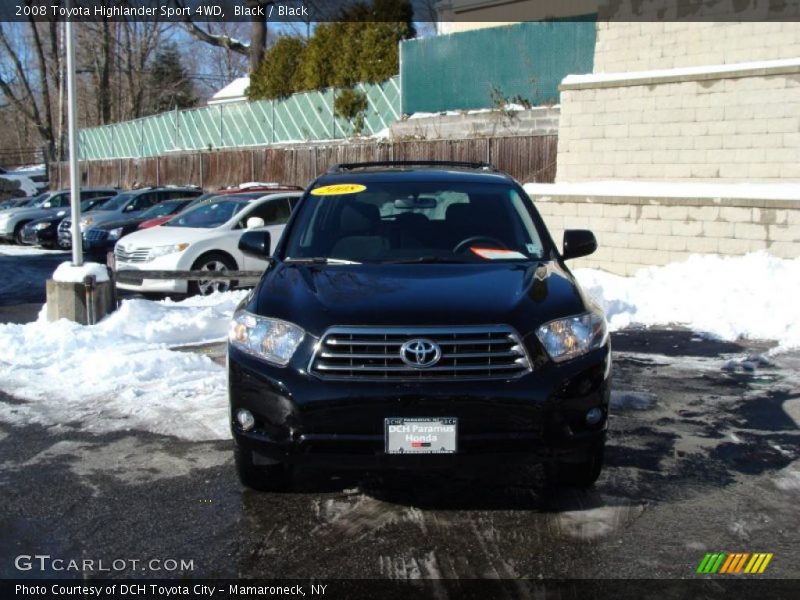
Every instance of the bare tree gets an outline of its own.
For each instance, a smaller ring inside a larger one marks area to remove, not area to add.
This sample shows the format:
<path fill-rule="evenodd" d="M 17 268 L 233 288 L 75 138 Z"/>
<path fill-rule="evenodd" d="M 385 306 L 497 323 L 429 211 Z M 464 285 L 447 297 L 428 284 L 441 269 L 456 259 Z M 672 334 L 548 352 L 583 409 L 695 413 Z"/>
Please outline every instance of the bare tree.
<path fill-rule="evenodd" d="M 32 19 L 27 22 L 27 40 L 33 56 L 33 69 L 25 64 L 18 49 L 12 41 L 12 37 L 7 28 L 0 25 L 0 47 L 8 57 L 12 68 L 5 72 L 0 71 L 0 90 L 8 102 L 18 111 L 20 115 L 35 127 L 40 137 L 46 162 L 52 162 L 56 157 L 55 123 L 53 118 L 51 69 L 55 50 L 57 55 L 58 43 L 57 23 L 36 23 Z M 47 34 L 51 46 L 49 53 L 42 37 Z"/>

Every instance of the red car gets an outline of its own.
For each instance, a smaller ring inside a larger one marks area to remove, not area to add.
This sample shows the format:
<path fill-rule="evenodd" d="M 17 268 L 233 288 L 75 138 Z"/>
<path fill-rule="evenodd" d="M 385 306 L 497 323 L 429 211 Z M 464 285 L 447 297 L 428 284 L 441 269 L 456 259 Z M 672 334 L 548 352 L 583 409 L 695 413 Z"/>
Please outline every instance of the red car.
<path fill-rule="evenodd" d="M 143 222 L 138 226 L 138 229 L 145 229 L 161 225 L 171 219 L 179 212 L 183 212 L 192 208 L 210 198 L 223 195 L 258 192 L 271 193 L 280 193 L 290 191 L 302 191 L 303 187 L 281 184 L 265 184 L 261 185 L 246 185 L 219 190 L 215 192 L 209 192 L 197 197 L 177 211 L 150 219 Z"/>

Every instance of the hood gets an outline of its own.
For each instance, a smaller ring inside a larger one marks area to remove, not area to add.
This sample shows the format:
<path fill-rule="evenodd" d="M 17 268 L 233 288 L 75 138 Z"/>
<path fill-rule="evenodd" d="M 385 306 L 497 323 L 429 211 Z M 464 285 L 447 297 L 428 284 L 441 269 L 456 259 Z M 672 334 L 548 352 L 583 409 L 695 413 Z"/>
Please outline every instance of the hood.
<path fill-rule="evenodd" d="M 103 223 L 121 218 L 121 213 L 117 211 L 99 210 L 93 210 L 81 214 L 81 220 L 86 216 L 92 216 L 92 227 L 99 223 Z"/>
<path fill-rule="evenodd" d="M 577 314 L 586 310 L 586 302 L 571 274 L 555 262 L 527 264 L 491 263 L 444 265 L 275 265 L 266 273 L 247 308 L 260 315 L 276 317 L 296 323 L 317 337 L 333 325 L 412 325 L 423 326 L 509 324 L 525 336 L 543 323 L 560 317 Z"/>
<path fill-rule="evenodd" d="M 157 226 L 165 223 L 170 220 L 176 215 L 171 214 L 169 215 L 152 218 L 144 221 L 139 224 L 139 229 L 145 229 Z"/>
<path fill-rule="evenodd" d="M 8 215 L 8 218 L 36 219 L 54 215 L 57 211 L 63 209 L 53 208 L 41 208 L 19 207 L 2 211 L 3 216 Z"/>
<path fill-rule="evenodd" d="M 139 224 L 143 220 L 140 218 L 130 218 L 128 219 L 121 219 L 103 222 L 102 224 L 95 228 L 109 231 L 121 227 L 134 227 Z"/>
<path fill-rule="evenodd" d="M 202 239 L 207 239 L 213 235 L 216 229 L 209 229 L 178 227 L 154 227 L 147 229 L 134 231 L 125 237 L 121 244 L 127 248 L 148 247 L 184 243 L 190 243 Z"/>

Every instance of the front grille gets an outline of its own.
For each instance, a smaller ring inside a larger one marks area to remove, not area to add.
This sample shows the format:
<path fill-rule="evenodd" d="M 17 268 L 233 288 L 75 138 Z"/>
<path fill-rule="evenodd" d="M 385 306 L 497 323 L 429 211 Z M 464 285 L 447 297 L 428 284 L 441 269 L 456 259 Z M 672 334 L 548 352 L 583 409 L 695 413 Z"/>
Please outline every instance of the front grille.
<path fill-rule="evenodd" d="M 71 224 L 71 220 L 67 219 L 63 219 L 59 225 L 58 228 L 58 232 L 61 233 L 69 232 L 70 230 Z"/>
<path fill-rule="evenodd" d="M 147 262 L 150 248 L 131 248 L 127 249 L 118 245 L 115 247 L 115 257 L 118 262 L 138 263 Z"/>
<path fill-rule="evenodd" d="M 517 378 L 532 370 L 522 342 L 514 330 L 507 326 L 481 326 L 477 327 L 389 327 L 383 328 L 361 327 L 335 327 L 327 330 L 316 347 L 309 366 L 309 372 L 323 379 L 391 381 L 466 380 L 505 380 Z M 410 366 L 401 357 L 401 348 L 405 343 L 416 339 L 427 340 L 439 346 L 442 356 L 434 365 L 427 367 Z"/>
<path fill-rule="evenodd" d="M 109 232 L 105 230 L 89 229 L 83 233 L 84 239 L 88 241 L 104 241 L 108 238 Z"/>

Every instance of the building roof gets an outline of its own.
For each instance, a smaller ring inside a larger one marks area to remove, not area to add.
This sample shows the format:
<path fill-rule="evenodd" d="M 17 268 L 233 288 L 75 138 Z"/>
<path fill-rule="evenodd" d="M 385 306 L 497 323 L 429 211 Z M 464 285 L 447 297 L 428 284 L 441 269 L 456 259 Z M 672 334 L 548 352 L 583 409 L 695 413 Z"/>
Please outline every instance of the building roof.
<path fill-rule="evenodd" d="M 247 100 L 246 91 L 250 84 L 250 77 L 241 77 L 234 80 L 218 91 L 208 100 L 208 105 L 220 104 Z"/>

